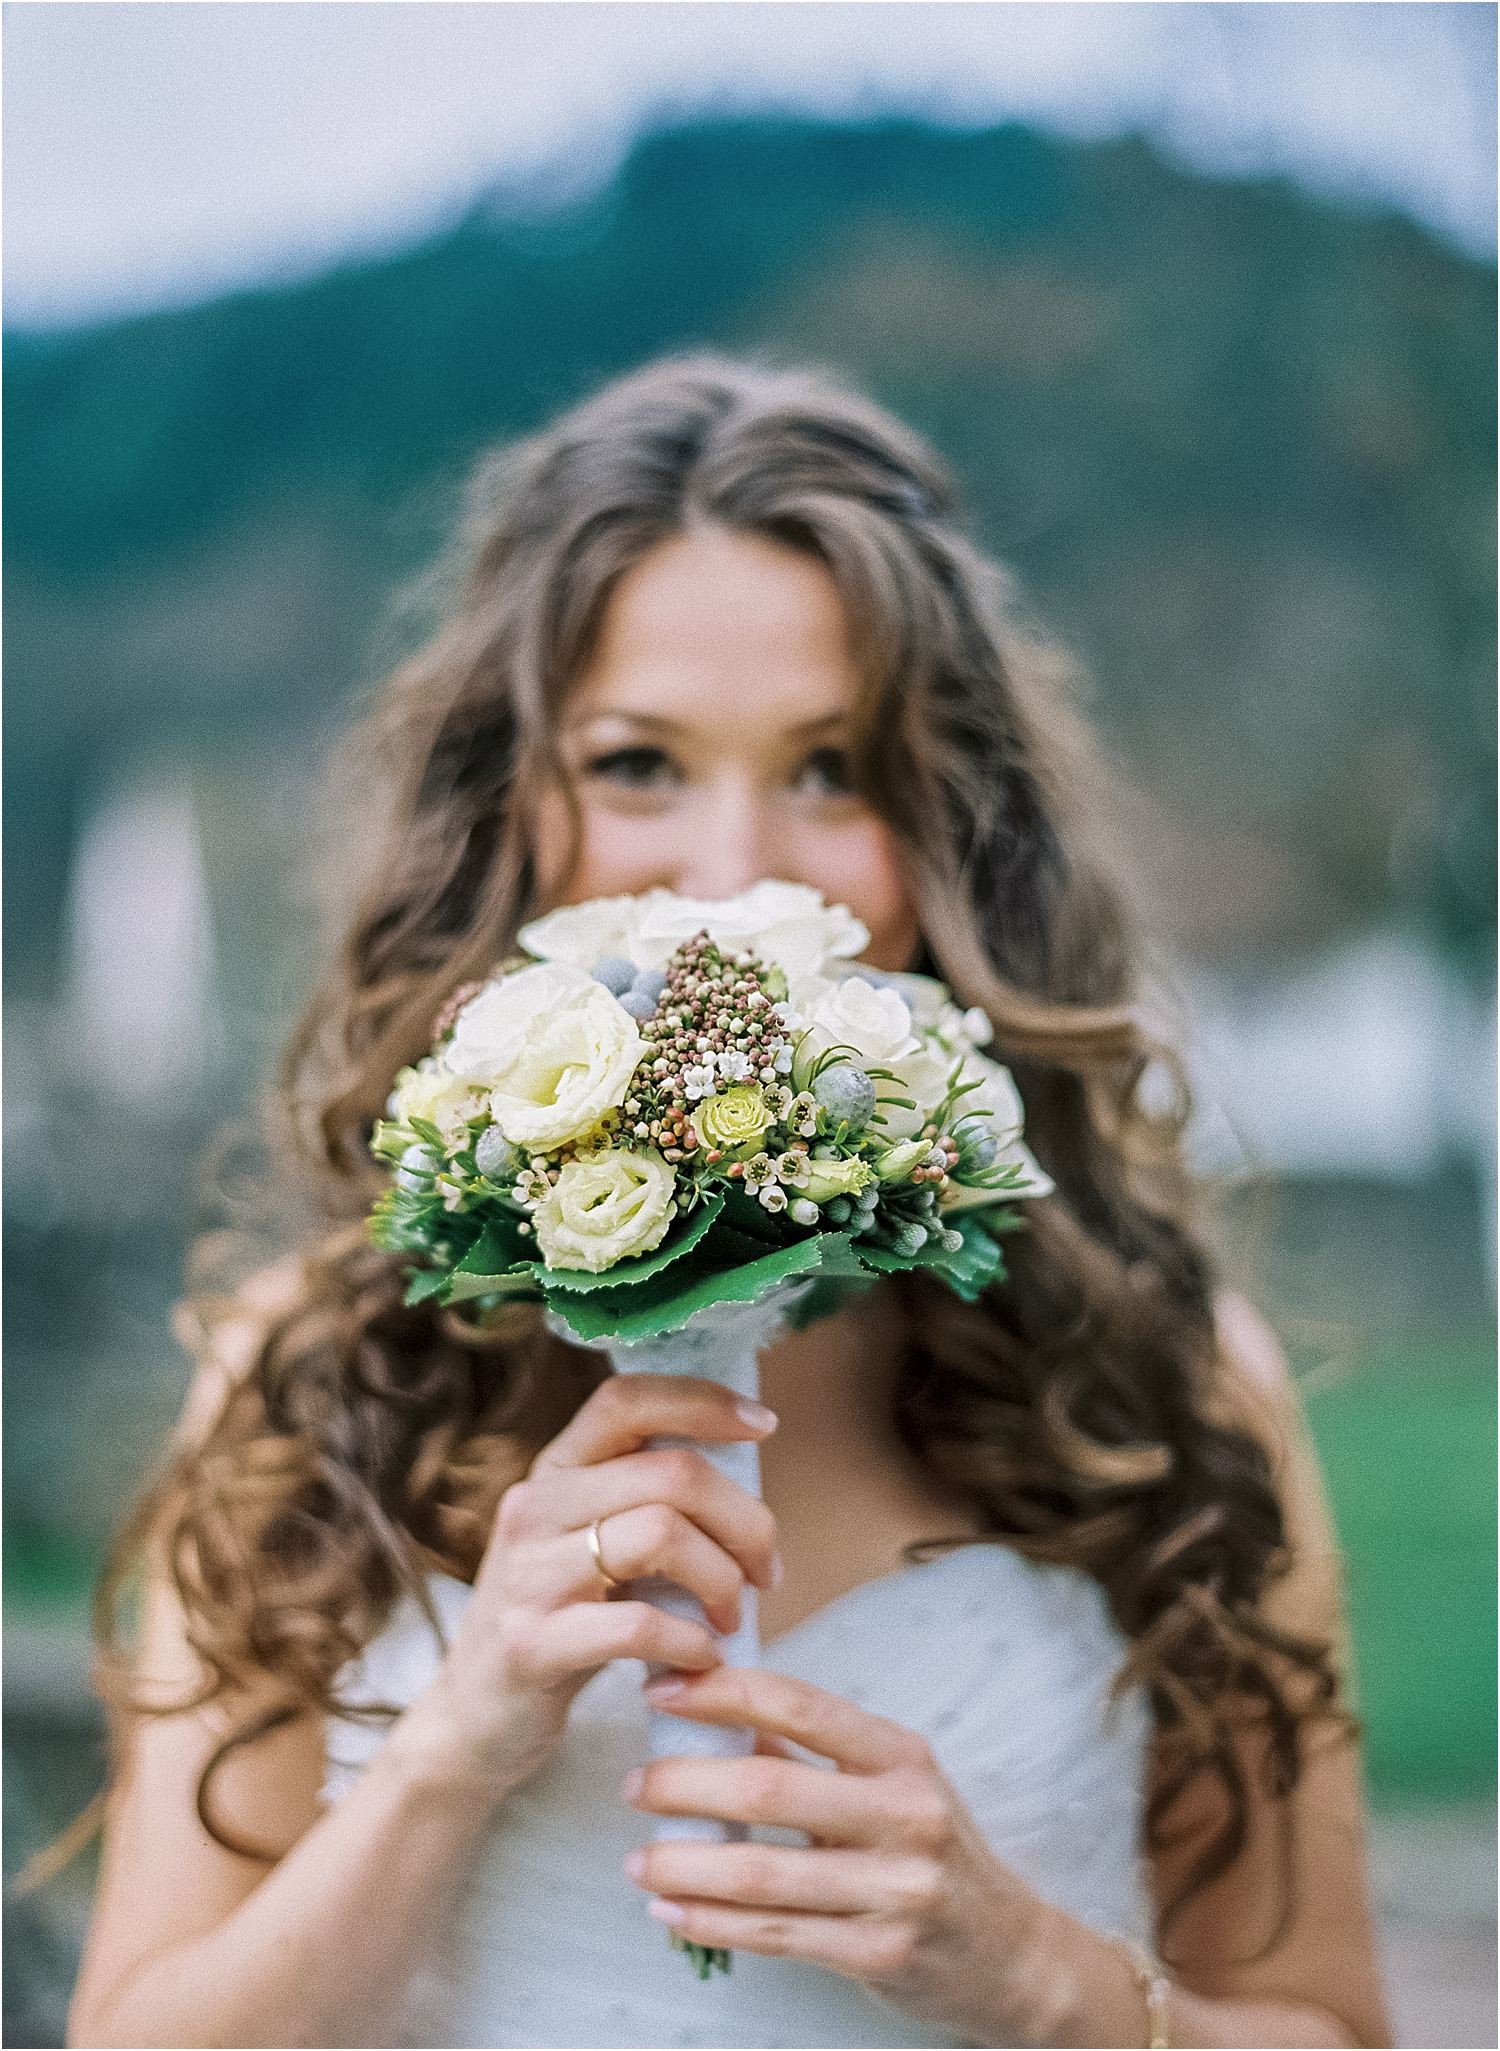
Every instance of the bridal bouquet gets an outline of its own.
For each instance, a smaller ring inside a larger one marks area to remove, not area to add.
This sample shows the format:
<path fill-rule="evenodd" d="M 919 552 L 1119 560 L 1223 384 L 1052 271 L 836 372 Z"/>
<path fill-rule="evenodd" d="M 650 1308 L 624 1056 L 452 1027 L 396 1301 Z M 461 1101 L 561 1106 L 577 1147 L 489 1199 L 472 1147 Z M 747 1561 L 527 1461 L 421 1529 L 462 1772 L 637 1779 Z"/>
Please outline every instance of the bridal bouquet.
<path fill-rule="evenodd" d="M 555 1330 L 611 1352 L 617 1370 L 702 1373 L 754 1398 L 758 1354 L 784 1322 L 803 1323 L 885 1272 L 927 1270 L 968 1301 L 1004 1276 L 1000 1239 L 1020 1221 L 1013 1201 L 1053 1189 L 1022 1141 L 1023 1109 L 1008 1070 L 982 1053 L 993 1032 L 982 1010 L 960 1008 L 936 979 L 861 966 L 868 929 L 808 886 L 766 881 L 733 899 L 699 902 L 661 889 L 567 906 L 521 928 L 517 953 L 485 983 L 458 991 L 436 1022 L 434 1049 L 398 1076 L 371 1148 L 393 1173 L 370 1218 L 373 1239 L 411 1264 L 406 1303 L 468 1304 L 479 1318 L 514 1297 L 541 1299 Z M 750 1752 L 754 1738 L 651 1711 L 651 1752 Z M 702 1449 L 726 1474 L 759 1493 L 758 1448 L 741 1444 Z M 754 1589 L 745 1589 L 740 1630 L 722 1642 L 731 1664 L 758 1659 Z M 725 1839 L 746 1829 L 711 1819 L 656 1819 L 656 1833 Z M 654 1578 L 631 1593 L 706 1622 L 687 1592 Z M 704 1975 L 729 1957 L 677 1942 Z"/>

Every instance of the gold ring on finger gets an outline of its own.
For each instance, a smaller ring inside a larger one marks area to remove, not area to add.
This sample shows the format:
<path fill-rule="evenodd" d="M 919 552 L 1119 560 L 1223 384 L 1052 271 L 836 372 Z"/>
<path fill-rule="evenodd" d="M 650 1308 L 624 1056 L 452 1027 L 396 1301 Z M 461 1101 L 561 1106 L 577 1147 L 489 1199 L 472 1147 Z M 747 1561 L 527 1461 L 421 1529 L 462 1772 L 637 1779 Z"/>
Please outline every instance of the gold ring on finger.
<path fill-rule="evenodd" d="M 594 1563 L 607 1588 L 614 1589 L 623 1585 L 621 1581 L 610 1572 L 603 1558 L 600 1539 L 600 1519 L 595 1519 L 588 1528 L 586 1533 L 589 1549 Z"/>

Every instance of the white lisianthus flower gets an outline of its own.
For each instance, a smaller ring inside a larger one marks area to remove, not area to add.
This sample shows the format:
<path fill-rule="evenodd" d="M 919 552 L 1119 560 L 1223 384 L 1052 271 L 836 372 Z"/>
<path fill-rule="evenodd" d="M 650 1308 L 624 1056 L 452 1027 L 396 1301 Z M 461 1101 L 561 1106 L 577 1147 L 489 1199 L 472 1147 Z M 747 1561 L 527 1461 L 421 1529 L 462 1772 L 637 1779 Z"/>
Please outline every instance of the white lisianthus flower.
<path fill-rule="evenodd" d="M 491 983 L 460 1011 L 444 1058 L 450 1070 L 479 1084 L 487 1093 L 491 1114 L 506 1140 L 538 1150 L 549 1149 L 581 1137 L 622 1102 L 644 1047 L 638 1024 L 611 993 L 581 968 L 564 962 L 542 962 Z"/>
<path fill-rule="evenodd" d="M 963 1007 L 954 1001 L 946 986 L 935 978 L 908 971 L 879 973 L 882 984 L 900 991 L 911 1011 L 914 1026 L 919 1033 L 932 1033 L 956 1051 L 965 1047 L 978 1048 L 990 1044 L 995 1030 L 987 1014 L 978 1006 Z"/>
<path fill-rule="evenodd" d="M 877 1107 L 883 1119 L 877 1130 L 888 1143 L 909 1137 L 934 1117 L 948 1090 L 950 1078 L 959 1062 L 959 1053 L 943 1046 L 931 1033 L 923 1033 L 911 1051 L 883 1065 L 891 1067 L 897 1078 L 894 1084 L 877 1079 Z M 888 1101 L 895 1095 L 913 1099 L 915 1110 Z"/>
<path fill-rule="evenodd" d="M 612 897 L 565 907 L 526 924 L 518 935 L 521 946 L 540 959 L 566 961 L 586 969 L 603 956 L 618 955 L 643 968 L 660 968 L 680 943 L 705 927 L 718 945 L 732 951 L 749 951 L 793 977 L 816 972 L 858 954 L 869 942 L 868 929 L 843 905 L 827 905 L 812 886 L 767 879 L 728 899 L 689 898 L 659 887 L 635 897 Z"/>
<path fill-rule="evenodd" d="M 484 1096 L 469 1079 L 455 1075 L 446 1068 L 441 1056 L 428 1054 L 414 1066 L 400 1071 L 386 1105 L 388 1118 L 407 1126 L 414 1115 L 436 1125 L 451 1145 L 463 1137 L 467 1121 L 482 1114 L 486 1108 Z"/>
<path fill-rule="evenodd" d="M 933 978 L 910 971 L 881 971 L 881 982 L 898 991 L 908 1005 L 914 1026 L 919 1032 L 936 1028 L 945 1008 L 951 1003 L 946 986 Z"/>
<path fill-rule="evenodd" d="M 548 1266 L 600 1272 L 629 1257 L 651 1252 L 663 1239 L 676 1212 L 674 1168 L 656 1153 L 611 1148 L 586 1160 L 568 1161 L 532 1215 L 537 1244 Z"/>
<path fill-rule="evenodd" d="M 965 1059 L 963 1080 L 981 1075 L 981 1086 L 960 1098 L 954 1124 L 975 1113 L 988 1114 L 987 1131 L 997 1143 L 996 1166 L 1019 1165 L 1026 1173 L 1008 1196 L 1022 1197 L 1051 1195 L 1056 1186 L 1025 1145 L 1021 1137 L 1024 1127 L 1024 1106 L 1009 1069 L 972 1051 Z M 946 1211 L 995 1200 L 993 1193 L 952 1183 L 943 1206 Z"/>
<path fill-rule="evenodd" d="M 911 1013 L 903 997 L 896 990 L 875 986 L 859 976 L 849 976 L 823 993 L 812 1010 L 809 1021 L 811 1040 L 801 1051 L 803 1059 L 836 1046 L 850 1047 L 863 1067 L 893 1067 L 919 1050 L 920 1043 L 912 1031 Z"/>
<path fill-rule="evenodd" d="M 765 879 L 735 897 L 722 900 L 672 899 L 669 893 L 651 893 L 643 905 L 639 929 L 643 946 L 666 943 L 666 952 L 704 926 L 720 948 L 751 951 L 769 965 L 780 966 L 791 980 L 806 973 L 837 972 L 838 963 L 859 953 L 869 943 L 869 930 L 843 905 L 827 905 L 813 886 Z"/>
<path fill-rule="evenodd" d="M 521 927 L 517 936 L 520 946 L 540 960 L 566 962 L 587 970 L 604 957 L 614 956 L 646 966 L 635 950 L 635 926 L 640 900 L 633 896 L 623 895 L 594 899 L 560 908 Z"/>

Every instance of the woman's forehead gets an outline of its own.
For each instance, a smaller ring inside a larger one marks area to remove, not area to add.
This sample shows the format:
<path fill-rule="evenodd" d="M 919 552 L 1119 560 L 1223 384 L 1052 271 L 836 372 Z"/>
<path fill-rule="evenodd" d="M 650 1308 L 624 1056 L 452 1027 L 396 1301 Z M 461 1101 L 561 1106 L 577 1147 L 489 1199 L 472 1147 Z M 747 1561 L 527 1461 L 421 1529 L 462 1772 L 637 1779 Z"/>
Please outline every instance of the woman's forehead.
<path fill-rule="evenodd" d="M 853 711 L 860 698 L 860 679 L 850 655 L 839 593 L 824 565 L 793 550 L 736 535 L 713 539 L 685 534 L 634 564 L 609 596 L 589 658 L 568 703 L 569 724 L 609 716 L 664 728 L 691 728 L 747 720 L 789 730 L 825 726 Z"/>
<path fill-rule="evenodd" d="M 852 676 L 842 599 L 827 567 L 805 553 L 755 537 L 694 533 L 663 544 L 623 572 L 604 607 L 583 683 L 607 683 L 615 695 L 636 677 L 706 670 L 728 676 L 753 666 L 771 664 L 811 675 Z"/>

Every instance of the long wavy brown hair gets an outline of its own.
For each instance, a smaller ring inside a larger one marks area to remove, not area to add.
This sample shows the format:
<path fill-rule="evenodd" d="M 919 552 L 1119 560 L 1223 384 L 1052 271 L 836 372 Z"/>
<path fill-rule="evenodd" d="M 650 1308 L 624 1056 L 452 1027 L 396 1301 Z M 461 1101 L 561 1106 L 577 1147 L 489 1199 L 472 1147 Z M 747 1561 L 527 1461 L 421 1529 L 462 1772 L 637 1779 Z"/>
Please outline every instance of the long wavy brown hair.
<path fill-rule="evenodd" d="M 360 1223 L 384 1176 L 366 1148 L 396 1070 L 427 1049 L 443 1002 L 502 958 L 537 902 L 531 858 L 531 794 L 566 782 L 556 745 L 558 713 L 619 576 L 657 544 L 703 522 L 811 552 L 837 581 L 862 689 L 853 775 L 897 835 L 920 911 L 926 967 L 988 1013 L 1024 1100 L 1029 1145 L 1057 1184 L 1008 1243 L 1008 1275 L 972 1307 L 919 1275 L 888 1284 L 910 1319 L 894 1405 L 912 1455 L 977 1508 L 989 1540 L 1096 1577 L 1130 1646 L 1116 1685 L 1147 1684 L 1162 1750 L 1146 1827 L 1163 1840 L 1191 1789 L 1214 1794 L 1218 1820 L 1169 1913 L 1232 1864 L 1246 1839 L 1252 1789 L 1236 1734 L 1253 1726 L 1267 1792 L 1284 1798 L 1296 1783 L 1311 1719 L 1348 1716 L 1331 1647 L 1273 1626 L 1262 1598 L 1290 1563 L 1269 1451 L 1225 1403 L 1206 1192 L 1185 1167 L 1181 1137 L 1191 1107 L 1180 1058 L 1142 1023 L 1143 920 L 1124 886 L 1108 777 L 1085 713 L 1086 678 L 1067 651 L 1023 620 L 1013 579 L 970 538 L 955 477 L 922 437 L 826 373 L 772 360 L 693 353 L 658 360 L 609 384 L 539 432 L 485 455 L 468 478 L 453 538 L 422 593 L 434 610 L 419 648 L 394 666 L 345 746 L 365 833 L 357 902 L 340 907 L 323 977 L 288 1043 L 270 1102 L 272 1157 L 295 1167 L 305 1229 L 241 1365 L 203 1428 L 179 1435 L 111 1551 L 97 1599 L 98 1683 L 118 1734 L 130 1713 L 168 1713 L 138 1693 L 116 1623 L 119 1595 L 147 1555 L 170 1574 L 204 1678 L 194 1702 L 270 1699 L 225 1735 L 198 1785 L 199 1816 L 224 1843 L 208 1797 L 219 1761 L 277 1723 L 333 1708 L 336 1676 L 408 1591 L 432 1614 L 423 1576 L 433 1564 L 472 1579 L 501 1494 L 607 1370 L 520 1308 L 482 1332 L 451 1311 L 404 1307 L 397 1261 L 370 1246 Z M 180 1328 L 204 1355 L 244 1295 L 189 1295 Z"/>

